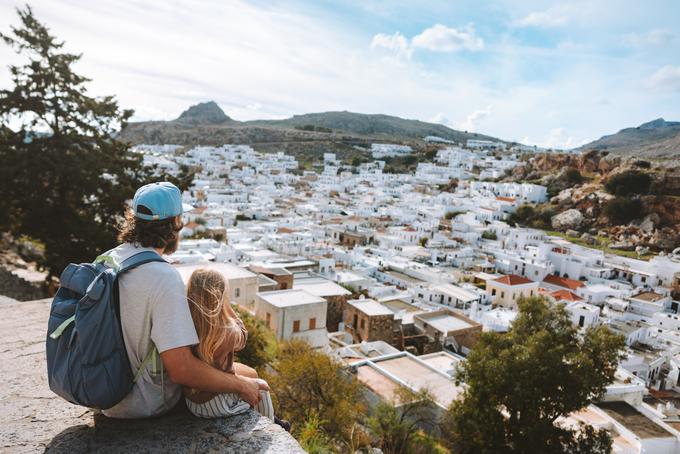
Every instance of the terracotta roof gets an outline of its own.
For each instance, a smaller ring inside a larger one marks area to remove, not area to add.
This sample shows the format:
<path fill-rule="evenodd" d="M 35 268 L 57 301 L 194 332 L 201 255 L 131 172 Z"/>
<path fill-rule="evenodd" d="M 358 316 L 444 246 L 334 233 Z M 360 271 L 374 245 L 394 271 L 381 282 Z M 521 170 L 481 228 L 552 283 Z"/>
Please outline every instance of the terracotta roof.
<path fill-rule="evenodd" d="M 277 233 L 292 233 L 295 231 L 291 229 L 286 227 L 279 227 L 277 231 Z"/>
<path fill-rule="evenodd" d="M 503 284 L 512 286 L 517 285 L 521 285 L 535 282 L 528 279 L 517 275 L 511 274 L 510 275 L 506 275 L 496 279 L 494 279 L 494 282 L 498 282 Z"/>
<path fill-rule="evenodd" d="M 516 198 L 510 197 L 502 197 L 498 196 L 500 197 L 496 197 L 496 200 L 501 201 L 503 201 L 513 203 L 516 201 Z"/>
<path fill-rule="evenodd" d="M 553 274 L 545 276 L 543 282 L 572 290 L 575 290 L 579 288 L 584 286 L 583 282 L 576 280 L 558 276 Z"/>
<path fill-rule="evenodd" d="M 550 294 L 551 296 L 557 300 L 568 301 L 579 301 L 583 300 L 579 296 L 568 290 L 559 290 L 551 293 Z"/>

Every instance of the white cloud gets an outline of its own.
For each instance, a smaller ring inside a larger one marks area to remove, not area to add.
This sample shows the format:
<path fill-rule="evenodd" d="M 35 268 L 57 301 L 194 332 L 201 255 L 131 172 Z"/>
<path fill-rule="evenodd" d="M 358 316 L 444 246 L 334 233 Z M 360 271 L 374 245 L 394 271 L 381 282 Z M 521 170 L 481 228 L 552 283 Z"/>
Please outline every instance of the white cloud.
<path fill-rule="evenodd" d="M 536 141 L 531 140 L 529 137 L 524 137 L 520 142 L 529 145 L 536 145 L 543 148 L 552 149 L 571 149 L 579 147 L 589 142 L 589 140 L 577 140 L 572 136 L 567 134 L 565 128 L 558 127 L 556 128 L 552 128 L 546 136 L 542 140 Z"/>
<path fill-rule="evenodd" d="M 625 36 L 631 46 L 641 48 L 655 46 L 662 46 L 669 43 L 674 40 L 674 34 L 667 30 L 654 29 L 646 33 L 631 33 Z"/>
<path fill-rule="evenodd" d="M 472 24 L 458 29 L 436 24 L 410 39 L 410 40 L 398 31 L 391 35 L 381 33 L 374 35 L 370 45 L 371 49 L 384 49 L 398 57 L 407 60 L 411 58 L 415 49 L 419 48 L 437 52 L 445 52 L 450 53 L 465 50 L 473 52 L 483 49 L 484 45 L 483 39 L 477 36 Z"/>
<path fill-rule="evenodd" d="M 410 59 L 412 53 L 412 49 L 407 38 L 399 32 L 395 32 L 394 34 L 390 35 L 380 33 L 374 36 L 371 43 L 371 49 L 383 48 L 392 52 L 397 56 L 401 58 Z"/>
<path fill-rule="evenodd" d="M 429 120 L 429 122 L 439 124 L 441 124 L 445 126 L 451 126 L 451 122 L 449 118 L 443 112 L 439 112 L 433 117 Z"/>
<path fill-rule="evenodd" d="M 565 13 L 555 8 L 547 9 L 549 10 L 533 12 L 522 18 L 514 22 L 514 25 L 518 27 L 534 27 L 549 28 L 564 25 L 567 21 L 567 17 Z"/>
<path fill-rule="evenodd" d="M 649 80 L 649 84 L 652 88 L 659 89 L 668 89 L 676 91 L 680 91 L 680 66 L 676 66 L 666 65 L 654 73 Z"/>
<path fill-rule="evenodd" d="M 458 129 L 471 132 L 476 132 L 480 122 L 489 116 L 491 112 L 491 105 L 489 105 L 485 108 L 476 110 L 469 114 L 464 122 L 455 123 L 455 128 Z"/>
<path fill-rule="evenodd" d="M 461 50 L 476 51 L 483 49 L 484 45 L 483 39 L 477 36 L 474 27 L 471 25 L 458 29 L 445 26 L 441 24 L 436 24 L 412 38 L 412 44 L 414 47 L 441 52 L 456 52 Z"/>

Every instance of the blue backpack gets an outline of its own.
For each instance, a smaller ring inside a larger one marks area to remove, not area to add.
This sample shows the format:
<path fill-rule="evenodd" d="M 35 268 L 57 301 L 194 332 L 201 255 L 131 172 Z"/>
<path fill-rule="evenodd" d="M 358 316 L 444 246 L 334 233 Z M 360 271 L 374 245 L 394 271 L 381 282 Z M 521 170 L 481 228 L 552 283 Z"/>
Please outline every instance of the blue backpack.
<path fill-rule="evenodd" d="M 49 388 L 58 395 L 75 404 L 100 409 L 111 408 L 127 396 L 150 358 L 146 358 L 134 377 L 127 354 L 122 333 L 118 292 L 118 278 L 126 272 L 146 263 L 165 261 L 154 251 L 144 251 L 128 258 L 119 265 L 110 255 L 99 256 L 93 264 L 69 264 L 61 275 L 59 288 L 52 302 L 46 343 Z"/>

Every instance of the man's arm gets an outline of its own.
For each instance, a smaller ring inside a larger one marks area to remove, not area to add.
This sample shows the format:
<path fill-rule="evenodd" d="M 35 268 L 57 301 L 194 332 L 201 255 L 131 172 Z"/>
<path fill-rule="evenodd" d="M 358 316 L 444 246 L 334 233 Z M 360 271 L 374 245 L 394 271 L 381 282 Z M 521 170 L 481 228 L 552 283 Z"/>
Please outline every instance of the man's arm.
<path fill-rule="evenodd" d="M 164 351 L 160 354 L 163 365 L 171 380 L 177 384 L 205 391 L 216 393 L 236 393 L 253 407 L 260 401 L 260 389 L 266 390 L 265 386 L 250 378 L 224 372 L 212 367 L 194 356 L 189 346 L 185 346 Z"/>

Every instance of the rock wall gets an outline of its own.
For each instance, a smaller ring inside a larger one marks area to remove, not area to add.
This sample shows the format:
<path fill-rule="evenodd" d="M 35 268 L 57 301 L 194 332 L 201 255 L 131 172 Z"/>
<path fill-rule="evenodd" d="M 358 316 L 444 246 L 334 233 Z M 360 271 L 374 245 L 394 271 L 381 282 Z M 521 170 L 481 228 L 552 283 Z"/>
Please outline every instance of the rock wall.
<path fill-rule="evenodd" d="M 20 276 L 11 270 L 0 265 L 0 295 L 4 295 L 17 300 L 22 301 L 34 300 L 44 298 L 48 295 L 44 281 L 29 281 Z"/>
<path fill-rule="evenodd" d="M 162 417 L 144 420 L 113 420 L 94 414 L 91 410 L 68 403 L 50 392 L 47 382 L 44 343 L 50 300 L 25 302 L 9 302 L 0 305 L 0 364 L 0 400 L 2 407 L 0 414 L 0 451 L 16 453 L 40 452 L 73 454 L 98 452 L 197 453 L 207 452 L 224 453 L 305 453 L 295 439 L 281 428 L 253 411 L 231 418 L 205 420 L 194 417 L 181 407 Z"/>

